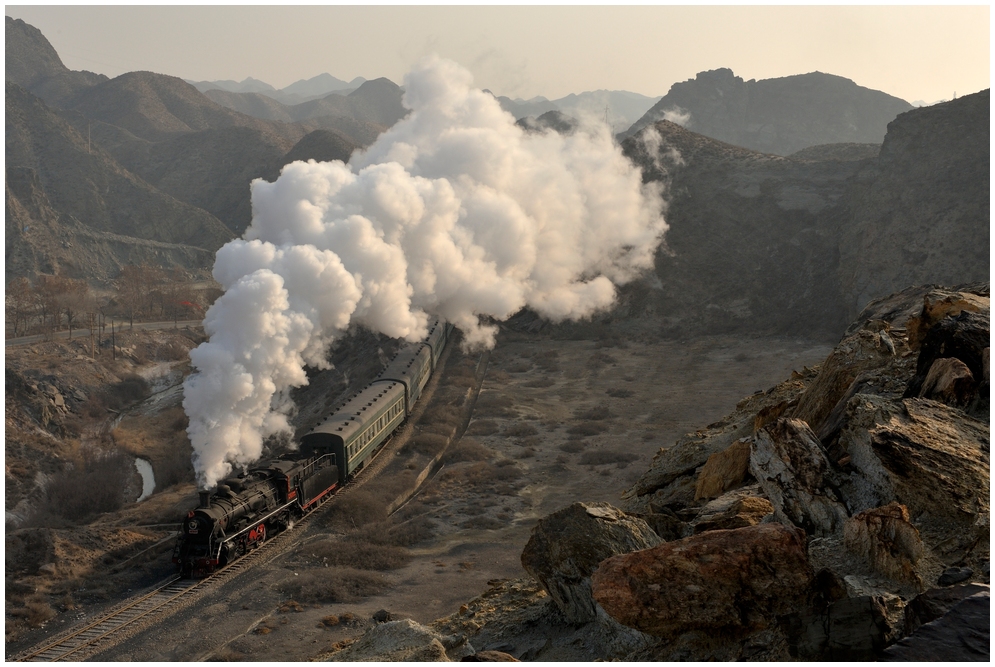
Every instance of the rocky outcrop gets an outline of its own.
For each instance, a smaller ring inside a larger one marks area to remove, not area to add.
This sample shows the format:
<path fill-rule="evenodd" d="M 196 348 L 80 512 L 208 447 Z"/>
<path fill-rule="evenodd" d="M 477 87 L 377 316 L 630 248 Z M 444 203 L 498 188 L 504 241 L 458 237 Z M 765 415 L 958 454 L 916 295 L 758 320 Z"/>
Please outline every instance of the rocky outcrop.
<path fill-rule="evenodd" d="M 848 407 L 847 422 L 840 435 L 840 442 L 849 459 L 846 465 L 847 475 L 839 487 L 852 511 L 856 512 L 897 501 L 906 506 L 921 530 L 950 540 L 948 546 L 973 544 L 982 530 L 987 535 L 988 499 L 987 491 L 990 477 L 988 425 L 954 408 L 925 399 L 893 399 L 863 394 L 854 397 Z"/>
<path fill-rule="evenodd" d="M 749 467 L 751 475 L 757 479 L 774 508 L 774 516 L 778 521 L 803 528 L 809 535 L 820 536 L 830 535 L 841 529 L 848 515 L 846 509 L 834 496 L 837 482 L 820 443 L 806 423 L 799 420 L 780 419 L 758 433 L 752 444 Z"/>
<path fill-rule="evenodd" d="M 867 510 L 848 519 L 844 525 L 844 544 L 848 550 L 865 559 L 873 569 L 894 579 L 915 581 L 921 585 L 913 567 L 923 555 L 923 546 L 918 530 L 910 523 L 908 509 L 897 503 L 892 503 L 884 507 Z"/>
<path fill-rule="evenodd" d="M 696 517 L 690 522 L 695 534 L 710 530 L 733 529 L 756 525 L 774 513 L 774 507 L 768 499 L 763 497 L 760 485 L 754 484 L 727 493 L 709 502 L 701 508 Z"/>
<path fill-rule="evenodd" d="M 657 545 L 662 541 L 642 519 L 631 517 L 606 503 L 587 504 L 576 503 L 540 520 L 534 529 L 521 557 L 523 567 L 542 584 L 560 610 L 570 622 L 581 624 L 593 621 L 597 614 L 590 588 L 590 576 L 605 558 Z"/>
<path fill-rule="evenodd" d="M 836 337 L 867 303 L 914 284 L 956 285 L 986 279 L 990 271 L 988 210 L 989 206 L 988 91 L 939 105 L 907 111 L 893 121 L 881 153 L 825 149 L 784 157 L 759 152 L 697 134 L 700 130 L 663 119 L 646 125 L 623 141 L 623 152 L 642 168 L 645 180 L 660 182 L 667 194 L 668 233 L 657 259 L 655 288 L 637 284 L 621 291 L 628 309 L 661 315 L 666 329 L 678 334 L 706 331 L 767 331 Z"/>
<path fill-rule="evenodd" d="M 797 373 L 790 379 L 766 391 L 757 393 L 741 401 L 732 414 L 721 420 L 680 438 L 673 446 L 662 448 L 654 457 L 647 471 L 622 495 L 623 507 L 627 512 L 648 515 L 659 514 L 668 509 L 671 513 L 704 504 L 694 498 L 700 475 L 711 456 L 726 451 L 735 443 L 754 434 L 757 417 L 761 414 L 779 414 L 796 401 L 798 397 L 817 376 L 817 372 L 806 368 L 803 373 Z M 696 511 L 684 520 L 693 518 Z"/>
<path fill-rule="evenodd" d="M 765 524 L 740 529 L 711 531 L 649 549 L 606 559 L 591 578 L 594 597 L 607 613 L 623 624 L 655 636 L 674 638 L 691 631 L 722 633 L 728 636 L 740 636 L 765 629 L 775 623 L 775 616 L 789 612 L 801 603 L 813 575 L 806 556 L 804 532 L 777 524 Z"/>
<path fill-rule="evenodd" d="M 736 487 L 742 483 L 748 472 L 750 457 L 750 442 L 746 439 L 742 439 L 733 443 L 730 447 L 723 451 L 709 456 L 699 475 L 696 483 L 694 500 L 699 500 L 705 498 L 715 498 Z"/>
<path fill-rule="evenodd" d="M 451 637 L 441 636 L 432 630 L 409 619 L 402 619 L 378 624 L 371 628 L 355 642 L 342 650 L 334 653 L 327 657 L 327 661 L 359 662 L 364 661 L 443 662 L 457 660 L 476 653 L 463 637 Z"/>

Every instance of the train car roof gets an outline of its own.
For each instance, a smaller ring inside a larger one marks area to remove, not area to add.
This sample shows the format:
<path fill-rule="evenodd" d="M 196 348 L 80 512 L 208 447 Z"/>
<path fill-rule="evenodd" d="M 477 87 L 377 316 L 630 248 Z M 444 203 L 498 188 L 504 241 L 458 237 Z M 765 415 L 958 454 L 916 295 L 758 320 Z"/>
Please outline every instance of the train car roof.
<path fill-rule="evenodd" d="M 405 376 L 423 351 L 427 346 L 423 343 L 417 343 L 406 347 L 399 351 L 377 378 L 374 383 L 386 380 L 397 380 Z"/>
<path fill-rule="evenodd" d="M 328 415 L 307 434 L 326 433 L 335 435 L 347 441 L 370 422 L 368 418 L 387 406 L 392 402 L 403 396 L 404 388 L 400 382 L 375 382 L 364 389 L 354 396 L 336 411 Z"/>

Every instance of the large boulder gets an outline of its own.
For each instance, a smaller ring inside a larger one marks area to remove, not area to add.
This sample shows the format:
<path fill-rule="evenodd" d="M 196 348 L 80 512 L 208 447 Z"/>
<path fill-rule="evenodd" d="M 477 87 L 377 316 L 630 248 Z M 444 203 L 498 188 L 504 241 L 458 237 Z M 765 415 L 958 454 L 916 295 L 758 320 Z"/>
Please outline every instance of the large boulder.
<path fill-rule="evenodd" d="M 818 439 L 805 422 L 794 419 L 780 419 L 759 431 L 753 443 L 750 458 L 750 472 L 757 480 L 774 507 L 774 515 L 777 520 L 799 526 L 813 536 L 830 535 L 841 529 L 848 515 L 845 507 L 831 495 L 831 490 L 837 483 Z"/>
<path fill-rule="evenodd" d="M 981 312 L 990 310 L 990 297 L 963 291 L 953 291 L 940 288 L 931 289 L 924 297 L 922 309 L 919 313 L 908 320 L 907 327 L 909 347 L 914 350 L 918 350 L 926 335 L 932 327 L 947 317 L 957 317 L 963 312 Z"/>
<path fill-rule="evenodd" d="M 893 594 L 850 596 L 834 600 L 823 606 L 809 607 L 798 613 L 787 615 L 782 621 L 789 639 L 790 652 L 794 658 L 805 660 L 836 661 L 866 661 L 880 659 L 883 650 L 901 636 L 903 620 L 901 598 Z"/>
<path fill-rule="evenodd" d="M 849 551 L 865 559 L 872 569 L 899 581 L 912 581 L 922 585 L 914 567 L 923 555 L 924 547 L 918 531 L 910 522 L 907 508 L 899 503 L 892 503 L 884 507 L 867 510 L 848 519 L 844 525 L 844 544 Z"/>
<path fill-rule="evenodd" d="M 622 624 L 658 637 L 675 638 L 687 632 L 726 633 L 731 637 L 740 636 L 765 629 L 773 624 L 777 615 L 786 613 L 802 605 L 813 574 L 807 560 L 804 531 L 774 523 L 731 530 L 715 530 L 629 554 L 614 556 L 604 561 L 592 576 L 593 597 L 608 614 Z"/>
<path fill-rule="evenodd" d="M 604 559 L 617 554 L 622 554 L 659 545 L 662 540 L 643 520 L 628 515 L 607 503 L 576 503 L 541 519 L 534 529 L 521 557 L 522 565 L 545 589 L 569 621 L 578 624 L 588 623 L 596 618 L 597 613 L 590 587 L 590 577 Z"/>

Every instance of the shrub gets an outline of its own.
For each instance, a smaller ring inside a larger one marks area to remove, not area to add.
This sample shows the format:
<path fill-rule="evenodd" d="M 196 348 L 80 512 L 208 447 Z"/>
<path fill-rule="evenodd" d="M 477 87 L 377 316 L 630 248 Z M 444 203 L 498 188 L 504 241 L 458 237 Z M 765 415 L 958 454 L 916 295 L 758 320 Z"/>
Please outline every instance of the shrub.
<path fill-rule="evenodd" d="M 611 418 L 613 415 L 607 406 L 600 405 L 589 409 L 581 409 L 575 410 L 575 417 L 579 419 L 594 421 L 599 421 Z"/>
<path fill-rule="evenodd" d="M 402 547 L 380 544 L 372 544 L 362 540 L 362 529 L 339 540 L 325 539 L 310 546 L 310 553 L 326 562 L 330 567 L 349 567 L 361 570 L 377 570 L 381 571 L 395 569 L 405 566 L 412 558 Z"/>
<path fill-rule="evenodd" d="M 129 457 L 120 452 L 105 453 L 96 452 L 86 456 L 77 466 L 54 475 L 47 486 L 45 497 L 39 509 L 43 512 L 77 523 L 83 523 L 96 514 L 115 511 L 124 505 L 123 488 L 134 469 Z"/>
<path fill-rule="evenodd" d="M 457 445 L 448 451 L 445 458 L 446 464 L 464 461 L 481 461 L 493 458 L 494 452 L 474 439 L 464 437 L 459 441 Z"/>
<path fill-rule="evenodd" d="M 588 451 L 581 455 L 579 462 L 584 465 L 596 466 L 601 465 L 615 464 L 620 468 L 624 467 L 638 458 L 636 455 L 626 452 L 614 452 L 603 450 L 595 450 L 593 451 Z"/>
<path fill-rule="evenodd" d="M 56 612 L 52 608 L 46 599 L 39 594 L 27 599 L 25 603 L 25 617 L 29 627 L 36 628 L 40 627 L 56 616 Z"/>
<path fill-rule="evenodd" d="M 582 440 L 569 440 L 559 446 L 559 450 L 569 453 L 577 453 L 584 450 L 588 444 Z"/>
<path fill-rule="evenodd" d="M 281 592 L 303 602 L 352 602 L 381 593 L 389 586 L 389 581 L 382 575 L 350 568 L 333 569 L 329 568 L 306 572 L 289 580 L 280 586 Z M 343 615 L 340 620 L 346 620 Z"/>
<path fill-rule="evenodd" d="M 635 393 L 631 390 L 618 388 L 609 388 L 606 392 L 610 397 L 619 398 L 627 398 L 631 397 Z"/>
<path fill-rule="evenodd" d="M 567 429 L 567 433 L 569 434 L 583 437 L 597 435 L 603 433 L 608 430 L 608 427 L 603 423 L 595 421 L 586 421 L 572 426 Z"/>
<path fill-rule="evenodd" d="M 498 428 L 497 424 L 493 421 L 484 419 L 486 420 L 476 420 L 471 423 L 465 432 L 470 435 L 491 435 L 497 432 Z"/>
<path fill-rule="evenodd" d="M 530 361 L 524 360 L 518 360 L 509 364 L 506 368 L 507 372 L 512 373 L 524 373 L 530 371 L 534 365 Z"/>
<path fill-rule="evenodd" d="M 509 426 L 504 430 L 503 435 L 507 437 L 522 437 L 539 435 L 536 428 L 530 424 L 522 423 L 517 423 Z"/>
<path fill-rule="evenodd" d="M 385 501 L 365 489 L 352 489 L 350 493 L 340 496 L 336 501 L 336 505 L 330 513 L 330 521 L 332 525 L 342 528 L 357 528 L 384 521 L 387 517 Z"/>
<path fill-rule="evenodd" d="M 433 456 L 446 447 L 449 441 L 447 437 L 443 435 L 432 433 L 422 433 L 411 438 L 408 444 L 412 451 L 429 456 Z"/>

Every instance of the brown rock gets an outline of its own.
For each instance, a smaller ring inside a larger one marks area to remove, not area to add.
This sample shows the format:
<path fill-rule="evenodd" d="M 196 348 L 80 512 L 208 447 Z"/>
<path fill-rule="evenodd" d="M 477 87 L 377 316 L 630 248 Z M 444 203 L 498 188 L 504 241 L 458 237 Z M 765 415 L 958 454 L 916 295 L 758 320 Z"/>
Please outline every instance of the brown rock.
<path fill-rule="evenodd" d="M 976 383 L 973 375 L 967 365 L 958 359 L 952 358 L 937 358 L 931 365 L 917 397 L 933 399 L 954 406 L 966 406 L 972 399 L 976 392 Z"/>
<path fill-rule="evenodd" d="M 748 440 L 742 439 L 736 441 L 728 448 L 718 453 L 710 455 L 698 476 L 694 500 L 705 498 L 715 498 L 741 484 L 747 474 L 750 455 L 750 444 Z"/>
<path fill-rule="evenodd" d="M 990 298 L 964 292 L 935 289 L 924 296 L 921 314 L 909 319 L 907 326 L 909 347 L 914 350 L 918 349 L 929 330 L 937 323 L 949 316 L 956 316 L 965 311 L 972 312 L 980 312 L 990 309 Z"/>
<path fill-rule="evenodd" d="M 981 529 L 987 540 L 988 528 L 990 469 L 989 458 L 990 426 L 956 409 L 924 398 L 899 400 L 862 394 L 853 397 L 847 409 L 846 427 L 841 430 L 840 441 L 850 457 L 850 473 L 841 486 L 841 491 L 852 511 L 860 511 L 897 501 L 908 508 L 920 531 L 928 531 L 936 542 L 950 540 L 948 546 L 974 543 Z"/>
<path fill-rule="evenodd" d="M 489 650 L 480 651 L 472 655 L 466 656 L 460 660 L 466 662 L 491 661 L 496 661 L 516 662 L 520 661 L 507 653 L 501 651 Z"/>
<path fill-rule="evenodd" d="M 767 516 L 774 512 L 774 506 L 765 498 L 749 496 L 734 501 L 725 511 L 712 515 L 705 519 L 698 522 L 693 526 L 695 534 L 711 530 L 718 530 L 733 529 L 757 525 Z"/>
<path fill-rule="evenodd" d="M 899 503 L 892 503 L 886 506 L 864 511 L 848 519 L 844 525 L 844 544 L 848 550 L 866 559 L 874 570 L 899 581 L 909 581 L 922 584 L 914 569 L 915 565 L 923 555 L 923 544 L 918 531 L 910 522 L 907 508 Z"/>
<path fill-rule="evenodd" d="M 829 464 L 818 440 L 806 423 L 795 419 L 780 419 L 759 432 L 753 442 L 749 466 L 750 472 L 758 481 L 774 507 L 775 518 L 783 523 L 787 522 L 800 527 L 813 536 L 827 536 L 840 529 L 847 516 L 846 508 L 834 498 L 827 495 L 827 490 L 836 484 Z"/>
<path fill-rule="evenodd" d="M 607 613 L 622 624 L 656 636 L 671 638 L 693 631 L 742 634 L 760 630 L 772 624 L 776 615 L 785 613 L 803 603 L 812 573 L 807 559 L 804 532 L 778 524 L 763 524 L 735 530 L 717 530 L 636 552 L 606 559 L 592 576 L 593 596 Z"/>
<path fill-rule="evenodd" d="M 590 576 L 604 559 L 617 554 L 623 554 L 661 544 L 661 538 L 642 520 L 628 515 L 607 503 L 575 504 L 542 518 L 534 529 L 521 557 L 522 565 L 546 590 L 564 615 L 573 623 L 582 624 L 594 620 L 597 614 L 595 604 L 590 592 Z"/>
<path fill-rule="evenodd" d="M 837 405 L 854 394 L 858 385 L 871 379 L 885 367 L 894 365 L 902 359 L 901 353 L 907 350 L 902 340 L 891 337 L 896 344 L 897 357 L 881 345 L 880 332 L 865 328 L 857 331 L 840 342 L 822 365 L 820 373 L 799 398 L 798 405 L 786 413 L 790 417 L 804 421 L 823 438 L 825 427 Z"/>

